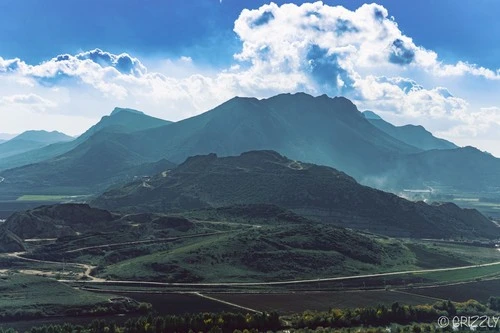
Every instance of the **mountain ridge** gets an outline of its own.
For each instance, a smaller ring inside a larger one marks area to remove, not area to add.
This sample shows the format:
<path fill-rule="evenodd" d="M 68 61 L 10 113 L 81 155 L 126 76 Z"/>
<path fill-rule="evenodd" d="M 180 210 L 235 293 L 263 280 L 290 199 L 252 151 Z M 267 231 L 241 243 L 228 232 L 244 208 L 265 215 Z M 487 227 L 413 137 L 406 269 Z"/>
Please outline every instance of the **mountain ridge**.
<path fill-rule="evenodd" d="M 363 114 L 368 121 L 381 130 L 399 140 L 413 146 L 423 150 L 444 149 L 454 149 L 459 147 L 453 143 L 444 139 L 438 138 L 428 131 L 421 125 L 411 125 L 411 124 L 400 126 L 396 126 L 384 120 L 372 111 L 364 111 Z"/>

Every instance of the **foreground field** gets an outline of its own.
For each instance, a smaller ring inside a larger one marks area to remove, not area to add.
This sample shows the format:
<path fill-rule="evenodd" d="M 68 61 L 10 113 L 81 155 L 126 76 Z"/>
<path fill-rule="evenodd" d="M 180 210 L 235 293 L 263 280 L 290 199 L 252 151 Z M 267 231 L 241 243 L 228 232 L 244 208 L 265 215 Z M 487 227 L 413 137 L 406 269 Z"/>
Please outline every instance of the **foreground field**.
<path fill-rule="evenodd" d="M 115 298 L 108 294 L 97 294 L 75 289 L 51 279 L 33 275 L 10 273 L 3 272 L 0 276 L 0 319 L 5 321 L 14 320 L 26 320 L 40 318 L 49 316 L 76 315 L 85 315 L 115 313 L 125 313 L 136 310 L 139 303 L 122 300 L 114 300 Z"/>

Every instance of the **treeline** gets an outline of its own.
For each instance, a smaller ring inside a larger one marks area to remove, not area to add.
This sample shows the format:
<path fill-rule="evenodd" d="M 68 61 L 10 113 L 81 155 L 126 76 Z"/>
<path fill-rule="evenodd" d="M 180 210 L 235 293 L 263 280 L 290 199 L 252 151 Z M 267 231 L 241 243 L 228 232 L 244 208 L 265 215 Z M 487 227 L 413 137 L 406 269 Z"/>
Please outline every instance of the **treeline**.
<path fill-rule="evenodd" d="M 196 333 L 200 332 L 211 333 L 253 333 L 273 331 L 277 331 L 282 327 L 278 313 L 261 313 L 252 314 L 230 313 L 201 313 L 199 314 L 188 314 L 181 316 L 176 315 L 155 317 L 151 316 L 134 319 L 130 319 L 122 325 L 120 325 L 102 320 L 95 320 L 87 326 L 69 324 L 57 325 L 51 325 L 33 328 L 27 333 L 163 333 Z M 13 330 L 4 330 L 0 328 L 0 333 L 18 333 Z"/>
<path fill-rule="evenodd" d="M 454 316 L 466 316 L 494 314 L 493 309 L 474 300 L 470 300 L 462 303 L 456 303 L 449 301 L 441 301 L 431 305 L 418 305 L 414 306 L 395 303 L 390 307 L 380 305 L 376 307 L 351 309 L 333 309 L 327 312 L 319 312 L 307 311 L 301 314 L 293 315 L 291 321 L 293 328 L 316 328 L 321 327 L 334 328 L 357 327 L 386 327 L 392 324 L 407 325 L 414 323 L 433 323 L 441 316 L 453 317 Z"/>
<path fill-rule="evenodd" d="M 86 316 L 97 316 L 117 314 L 136 313 L 144 315 L 149 313 L 153 307 L 148 303 L 141 303 L 133 301 L 129 301 L 124 299 L 125 300 L 102 303 L 90 306 L 75 306 L 67 307 L 64 309 L 57 309 L 61 314 L 69 317 Z M 0 309 L 0 322 L 15 321 L 26 321 L 50 317 L 52 315 L 46 312 L 54 311 L 54 309 L 45 309 L 42 307 L 32 309 L 28 308 Z"/>
<path fill-rule="evenodd" d="M 386 332 L 390 328 L 391 333 L 406 332 L 433 332 L 452 331 L 451 326 L 443 329 L 438 328 L 436 320 L 443 315 L 449 318 L 455 316 L 494 315 L 500 304 L 500 298 L 491 297 L 487 306 L 474 300 L 461 303 L 455 303 L 448 301 L 441 301 L 431 305 L 419 305 L 413 306 L 396 303 L 389 307 L 381 305 L 376 307 L 351 309 L 335 309 L 319 312 L 309 311 L 280 318 L 277 313 L 256 313 L 252 314 L 232 313 L 208 313 L 162 316 L 154 317 L 153 315 L 129 320 L 124 324 L 119 325 L 101 320 L 95 320 L 87 326 L 74 325 L 70 324 L 45 326 L 31 329 L 28 333 L 176 333 L 248 333 L 271 332 L 286 330 L 296 333 L 311 333 L 352 332 L 352 327 L 357 332 L 379 333 Z M 17 333 L 13 330 L 5 330 L 0 328 L 0 333 Z"/>

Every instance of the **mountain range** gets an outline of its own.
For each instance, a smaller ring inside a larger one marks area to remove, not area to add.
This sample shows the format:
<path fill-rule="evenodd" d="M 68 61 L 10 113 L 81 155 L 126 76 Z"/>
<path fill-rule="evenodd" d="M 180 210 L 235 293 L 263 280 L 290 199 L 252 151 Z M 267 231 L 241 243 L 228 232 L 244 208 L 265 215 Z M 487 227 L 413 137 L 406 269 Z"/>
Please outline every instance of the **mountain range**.
<path fill-rule="evenodd" d="M 75 139 L 71 137 L 71 141 L 53 143 L 42 148 L 29 151 L 29 153 L 19 153 L 0 160 L 0 170 L 4 170 L 17 167 L 36 163 L 49 160 L 68 152 L 77 147 L 95 134 L 100 132 L 104 133 L 129 133 L 161 126 L 169 124 L 171 122 L 149 116 L 139 111 L 131 109 L 116 107 L 109 116 L 105 116 L 95 125 Z"/>
<path fill-rule="evenodd" d="M 48 145 L 60 142 L 65 142 L 73 140 L 74 138 L 60 132 L 55 131 L 49 132 L 41 130 L 37 131 L 31 130 L 22 133 L 9 140 L 6 141 L 0 144 L 0 158 L 5 158 L 10 156 L 28 152 Z"/>
<path fill-rule="evenodd" d="M 303 93 L 279 95 L 266 99 L 236 97 L 203 114 L 173 123 L 150 117 L 136 110 L 118 108 L 78 138 L 70 142 L 58 143 L 32 151 L 28 154 L 20 154 L 0 160 L 0 176 L 4 178 L 4 189 L 25 191 L 29 189 L 43 192 L 51 188 L 63 189 L 69 194 L 73 188 L 78 188 L 78 192 L 96 193 L 117 182 L 135 176 L 149 176 L 154 162 L 171 166 L 182 163 L 191 156 L 215 153 L 219 156 L 237 155 L 250 150 L 274 150 L 292 159 L 333 167 L 345 172 L 363 184 L 395 192 L 405 188 L 440 188 L 497 194 L 500 188 L 500 160 L 471 147 L 458 148 L 452 143 L 435 137 L 420 126 L 394 126 L 369 112 L 361 113 L 350 100 L 340 97 L 331 98 L 325 95 L 314 97 Z"/>

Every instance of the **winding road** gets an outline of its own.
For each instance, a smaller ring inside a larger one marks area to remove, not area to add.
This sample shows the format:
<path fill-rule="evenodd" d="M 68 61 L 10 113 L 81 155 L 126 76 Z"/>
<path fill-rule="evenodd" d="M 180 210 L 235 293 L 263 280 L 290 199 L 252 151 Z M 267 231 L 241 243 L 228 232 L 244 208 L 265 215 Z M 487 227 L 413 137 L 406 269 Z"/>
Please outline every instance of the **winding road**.
<path fill-rule="evenodd" d="M 327 282 L 349 280 L 379 277 L 383 277 L 406 274 L 441 272 L 445 272 L 476 268 L 500 265 L 500 261 L 484 264 L 472 265 L 456 267 L 434 269 L 412 270 L 370 274 L 335 277 L 312 279 L 304 279 L 280 281 L 262 282 L 229 282 L 207 283 L 187 283 L 143 281 L 125 280 L 115 280 L 93 279 L 89 281 L 59 280 L 61 282 L 92 283 L 115 284 L 122 284 L 146 286 L 151 286 L 155 287 L 162 286 L 202 287 L 219 287 L 236 286 L 240 287 L 249 286 L 263 286 L 284 285 L 305 284 L 321 282 Z"/>

